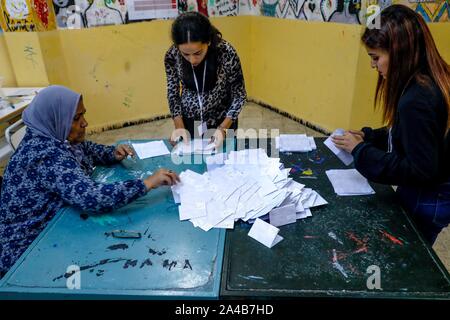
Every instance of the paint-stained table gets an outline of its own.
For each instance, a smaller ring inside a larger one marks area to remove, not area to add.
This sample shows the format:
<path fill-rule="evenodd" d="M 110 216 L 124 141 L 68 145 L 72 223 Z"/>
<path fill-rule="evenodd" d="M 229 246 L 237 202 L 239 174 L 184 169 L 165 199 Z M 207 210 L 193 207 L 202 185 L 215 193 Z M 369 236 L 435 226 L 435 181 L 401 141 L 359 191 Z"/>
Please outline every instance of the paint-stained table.
<path fill-rule="evenodd" d="M 83 212 L 70 208 L 62 209 L 2 280 L 0 287 L 0 299 L 65 299 L 69 298 L 82 299 L 100 298 L 119 299 L 214 299 L 218 298 L 225 232 L 222 228 L 205 232 L 186 221 L 180 222 L 177 206 L 174 202 L 170 188 L 160 187 L 132 203 L 112 213 L 88 217 Z M 191 158 L 192 165 L 187 163 L 175 165 L 171 159 L 171 155 L 167 155 L 133 162 L 129 160 L 115 166 L 96 168 L 93 178 L 98 181 L 109 182 L 147 176 L 161 167 L 180 172 L 187 169 L 203 173 L 206 169 L 199 157 L 184 157 L 185 162 Z M 143 236 L 139 239 L 124 239 L 113 237 L 111 231 L 120 229 L 138 231 Z"/>
<path fill-rule="evenodd" d="M 294 179 L 319 192 L 330 203 L 325 206 L 311 209 L 314 216 L 280 228 L 280 234 L 285 240 L 270 249 L 248 237 L 249 225 L 241 223 L 235 226 L 234 230 L 227 232 L 221 286 L 221 298 L 260 297 L 302 297 L 319 298 L 326 297 L 424 299 L 450 299 L 450 276 L 434 252 L 422 239 L 411 221 L 399 205 L 391 187 L 375 184 L 371 184 L 377 194 L 366 196 L 357 196 L 345 197 L 336 195 L 325 173 L 329 169 L 340 169 L 346 167 L 323 144 L 323 139 L 316 139 L 318 150 L 308 153 L 281 153 L 280 157 L 285 166 L 294 168 L 292 175 Z"/>
<path fill-rule="evenodd" d="M 83 213 L 70 208 L 62 210 L 0 282 L 0 299 L 11 298 L 75 298 L 79 299 L 102 298 L 114 299 L 118 298 L 175 299 L 182 298 L 205 299 L 252 297 L 256 298 L 311 297 L 396 298 L 448 299 L 450 295 L 450 276 L 431 248 L 421 239 L 414 226 L 399 206 L 391 187 L 372 184 L 377 194 L 368 196 L 346 197 L 336 196 L 325 174 L 326 169 L 344 168 L 341 162 L 316 138 L 318 150 L 307 154 L 293 153 L 280 153 L 284 166 L 294 168 L 292 175 L 294 179 L 318 191 L 330 204 L 313 210 L 313 217 L 280 228 L 280 234 L 285 239 L 270 250 L 246 235 L 251 225 L 239 222 L 231 232 L 215 229 L 205 232 L 192 226 L 191 222 L 180 222 L 176 205 L 169 188 L 159 188 L 133 203 L 110 214 L 86 217 Z M 178 172 L 188 169 L 203 173 L 206 166 L 195 158 L 193 164 L 174 164 L 167 155 L 134 163 L 128 162 L 108 168 L 96 168 L 94 179 L 106 182 L 144 176 L 163 166 Z M 110 232 L 116 229 L 136 230 L 143 234 L 140 240 L 112 238 Z M 270 155 L 270 141 L 264 141 Z M 73 273 L 74 267 L 80 269 L 81 273 Z M 80 289 L 67 289 L 79 285 Z M 238 140 L 237 147 L 243 146 Z"/>

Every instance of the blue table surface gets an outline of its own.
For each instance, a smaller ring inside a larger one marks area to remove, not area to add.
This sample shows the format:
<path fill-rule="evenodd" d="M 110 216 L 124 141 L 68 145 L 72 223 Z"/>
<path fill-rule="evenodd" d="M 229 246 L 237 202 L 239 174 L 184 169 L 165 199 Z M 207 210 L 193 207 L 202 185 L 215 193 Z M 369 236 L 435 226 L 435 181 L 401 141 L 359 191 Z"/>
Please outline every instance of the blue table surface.
<path fill-rule="evenodd" d="M 109 214 L 90 216 L 85 220 L 79 216 L 83 213 L 73 208 L 63 208 L 17 262 L 0 283 L 0 298 L 64 298 L 88 299 L 93 297 L 104 298 L 144 298 L 185 299 L 194 298 L 217 299 L 219 294 L 220 277 L 224 248 L 225 231 L 221 229 L 213 229 L 207 232 L 193 226 L 189 221 L 180 221 L 177 206 L 174 202 L 170 188 L 160 187 L 132 203 Z M 98 181 L 108 182 L 145 176 L 163 167 L 179 172 L 188 169 L 201 173 L 206 170 L 205 165 L 197 160 L 197 164 L 174 164 L 169 155 L 131 162 L 127 159 L 121 164 L 110 167 L 96 167 L 93 178 Z M 139 239 L 118 239 L 107 234 L 115 229 L 135 230 L 141 232 L 143 236 Z M 73 281 L 70 265 L 77 265 L 80 269 L 80 289 L 68 289 L 67 282 Z"/>

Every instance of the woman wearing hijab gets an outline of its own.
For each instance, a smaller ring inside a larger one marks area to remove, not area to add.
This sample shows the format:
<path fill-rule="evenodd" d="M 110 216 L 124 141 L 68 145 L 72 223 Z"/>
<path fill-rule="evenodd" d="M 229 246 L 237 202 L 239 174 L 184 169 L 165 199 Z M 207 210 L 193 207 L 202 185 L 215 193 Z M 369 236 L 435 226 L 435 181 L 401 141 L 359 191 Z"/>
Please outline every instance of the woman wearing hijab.
<path fill-rule="evenodd" d="M 52 219 L 58 210 L 67 205 L 89 212 L 107 212 L 123 206 L 144 195 L 150 190 L 161 185 L 172 185 L 180 180 L 173 171 L 162 169 L 143 180 L 137 179 L 106 184 L 98 183 L 91 179 L 94 166 L 114 164 L 133 154 L 131 149 L 126 145 L 106 146 L 84 141 L 87 124 L 84 115 L 86 111 L 81 95 L 61 86 L 50 86 L 39 93 L 22 115 L 24 122 L 27 126 L 26 133 L 18 148 L 11 158 L 5 171 L 1 195 L 0 214 L 0 278 L 2 277 Z"/>

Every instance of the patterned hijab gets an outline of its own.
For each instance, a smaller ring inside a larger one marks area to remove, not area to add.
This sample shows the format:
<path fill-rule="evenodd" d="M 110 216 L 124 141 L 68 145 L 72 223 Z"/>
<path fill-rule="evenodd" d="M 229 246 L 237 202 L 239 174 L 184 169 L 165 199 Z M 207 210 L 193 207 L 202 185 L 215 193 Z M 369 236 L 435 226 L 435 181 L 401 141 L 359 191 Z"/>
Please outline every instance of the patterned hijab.
<path fill-rule="evenodd" d="M 63 86 L 53 85 L 41 90 L 22 114 L 23 121 L 27 126 L 40 135 L 60 141 L 65 142 L 68 138 L 81 95 Z"/>

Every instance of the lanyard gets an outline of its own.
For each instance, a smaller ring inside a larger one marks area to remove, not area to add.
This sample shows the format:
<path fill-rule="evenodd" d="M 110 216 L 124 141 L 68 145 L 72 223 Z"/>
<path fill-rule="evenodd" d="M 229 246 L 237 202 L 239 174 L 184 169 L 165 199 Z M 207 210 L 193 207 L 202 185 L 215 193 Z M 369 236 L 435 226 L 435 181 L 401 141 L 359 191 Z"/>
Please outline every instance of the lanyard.
<path fill-rule="evenodd" d="M 200 108 L 201 122 L 202 124 L 203 122 L 203 102 L 201 96 L 204 92 L 205 82 L 206 72 L 207 62 L 205 59 L 205 62 L 203 76 L 202 91 L 200 96 L 200 93 L 197 78 L 195 73 L 193 65 L 191 64 L 192 69 L 194 77 L 194 80 L 197 91 L 197 95 Z"/>
<path fill-rule="evenodd" d="M 393 151 L 392 138 L 392 126 L 390 129 L 389 127 L 388 143 L 388 153 L 391 153 Z"/>

